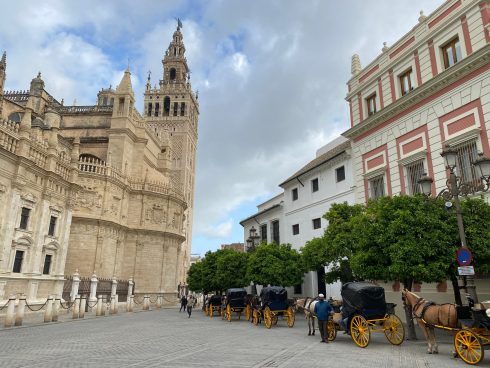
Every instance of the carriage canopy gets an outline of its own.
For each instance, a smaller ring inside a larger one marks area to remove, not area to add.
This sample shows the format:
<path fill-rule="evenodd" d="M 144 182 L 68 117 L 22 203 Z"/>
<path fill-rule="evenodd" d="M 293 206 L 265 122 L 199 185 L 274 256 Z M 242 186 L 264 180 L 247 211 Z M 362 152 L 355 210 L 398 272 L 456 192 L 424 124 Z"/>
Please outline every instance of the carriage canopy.
<path fill-rule="evenodd" d="M 261 291 L 260 295 L 262 303 L 262 307 L 268 305 L 271 310 L 282 310 L 287 308 L 288 302 L 288 298 L 286 289 L 282 287 L 274 286 L 264 287 Z"/>
<path fill-rule="evenodd" d="M 231 288 L 229 289 L 228 289 L 226 294 L 227 298 L 227 303 L 231 305 L 233 307 L 243 307 L 245 304 L 245 299 L 247 295 L 246 289 L 242 288 Z"/>
<path fill-rule="evenodd" d="M 341 293 L 343 301 L 343 316 L 351 316 L 355 314 L 361 314 L 364 318 L 368 319 L 383 318 L 387 311 L 387 307 L 385 297 L 384 288 L 368 282 L 350 282 L 343 285 L 342 288 Z"/>
<path fill-rule="evenodd" d="M 221 295 L 213 295 L 209 298 L 208 303 L 208 304 L 213 305 L 221 305 L 221 301 L 222 299 Z"/>

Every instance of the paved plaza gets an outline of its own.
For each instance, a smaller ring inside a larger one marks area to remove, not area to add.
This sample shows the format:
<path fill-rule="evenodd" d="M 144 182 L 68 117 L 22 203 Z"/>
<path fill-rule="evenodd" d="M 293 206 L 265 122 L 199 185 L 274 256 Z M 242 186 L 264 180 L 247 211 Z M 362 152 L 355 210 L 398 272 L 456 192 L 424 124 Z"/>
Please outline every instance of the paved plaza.
<path fill-rule="evenodd" d="M 357 348 L 348 336 L 340 334 L 335 342 L 328 344 L 319 343 L 319 336 L 308 337 L 306 322 L 298 313 L 295 328 L 289 329 L 281 319 L 276 326 L 269 330 L 262 325 L 256 327 L 250 323 L 242 321 L 225 322 L 218 317 L 211 319 L 197 309 L 190 319 L 176 308 L 95 318 L 65 322 L 0 330 L 0 367 L 193 367 L 255 367 L 295 367 L 340 367 L 344 368 L 357 367 L 426 367 L 465 367 L 465 363 L 451 357 L 451 340 L 447 337 L 443 337 L 439 355 L 426 355 L 423 341 L 405 342 L 401 347 L 391 346 L 382 334 L 373 334 L 370 345 L 364 349 Z M 485 358 L 480 367 L 490 367 L 490 358 Z"/>

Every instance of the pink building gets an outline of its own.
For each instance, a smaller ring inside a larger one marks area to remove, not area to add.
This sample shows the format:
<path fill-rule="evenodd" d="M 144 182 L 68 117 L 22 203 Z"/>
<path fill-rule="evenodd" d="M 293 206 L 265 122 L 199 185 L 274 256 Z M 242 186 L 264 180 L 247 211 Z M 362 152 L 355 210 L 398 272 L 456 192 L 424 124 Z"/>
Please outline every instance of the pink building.
<path fill-rule="evenodd" d="M 457 150 L 459 157 L 457 169 L 463 181 L 471 182 L 479 180 L 471 163 L 480 151 L 490 157 L 489 135 L 490 121 L 490 2 L 477 0 L 448 0 L 428 16 L 420 15 L 419 23 L 391 47 L 384 47 L 382 53 L 365 68 L 361 68 L 358 55 L 352 57 L 352 77 L 348 82 L 347 100 L 350 108 L 351 128 L 343 134 L 352 140 L 353 163 L 356 189 L 356 202 L 363 203 L 368 199 L 386 195 L 411 194 L 419 191 L 417 181 L 424 172 L 434 179 L 432 194 L 437 194 L 446 184 L 447 176 L 443 159 L 440 154 L 444 146 L 449 145 Z"/>

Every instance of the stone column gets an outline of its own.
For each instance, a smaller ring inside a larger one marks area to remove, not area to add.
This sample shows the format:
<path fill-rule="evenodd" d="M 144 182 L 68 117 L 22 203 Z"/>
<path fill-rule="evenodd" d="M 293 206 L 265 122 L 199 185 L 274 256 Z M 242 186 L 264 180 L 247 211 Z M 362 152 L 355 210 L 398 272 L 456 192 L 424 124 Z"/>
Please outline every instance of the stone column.
<path fill-rule="evenodd" d="M 127 303 L 127 309 L 129 312 L 129 305 L 133 291 L 134 283 L 132 278 L 130 278 L 128 282 L 128 286 Z"/>
<path fill-rule="evenodd" d="M 14 295 L 10 295 L 9 297 L 6 315 L 4 325 L 6 327 L 12 327 L 14 323 L 15 315 L 15 306 L 16 296 Z"/>
<path fill-rule="evenodd" d="M 79 318 L 84 318 L 86 306 L 87 300 L 85 295 L 82 295 L 80 301 L 80 307 L 79 314 Z"/>
<path fill-rule="evenodd" d="M 18 304 L 17 311 L 15 319 L 15 326 L 21 326 L 23 322 L 23 318 L 25 313 L 26 297 L 25 293 L 20 295 Z"/>
<path fill-rule="evenodd" d="M 149 310 L 149 297 L 148 295 L 144 295 L 143 302 L 143 308 L 141 309 L 145 310 Z"/>
<path fill-rule="evenodd" d="M 102 316 L 103 304 L 104 304 L 103 299 L 103 298 L 100 294 L 97 299 L 96 312 L 96 316 Z"/>
<path fill-rule="evenodd" d="M 73 307 L 73 312 L 72 317 L 73 319 L 77 319 L 79 318 L 80 304 L 80 295 L 77 294 L 75 297 Z"/>
<path fill-rule="evenodd" d="M 77 269 L 73 275 L 72 286 L 72 288 L 70 294 L 71 301 L 73 302 L 78 294 L 80 280 L 78 271 Z"/>
<path fill-rule="evenodd" d="M 111 291 L 111 299 L 110 310 L 110 314 L 115 314 L 116 312 L 116 299 L 117 285 L 117 281 L 114 277 L 112 280 Z"/>
<path fill-rule="evenodd" d="M 157 296 L 156 304 L 156 308 L 159 309 L 162 307 L 162 296 L 163 295 L 159 294 Z"/>
<path fill-rule="evenodd" d="M 53 321 L 52 320 L 52 312 L 53 296 L 51 295 L 49 295 L 47 299 L 45 312 L 44 315 L 44 321 L 45 323 Z"/>
<path fill-rule="evenodd" d="M 115 296 L 115 305 L 114 314 L 117 314 L 118 312 L 119 299 L 119 295 L 117 293 Z"/>
<path fill-rule="evenodd" d="M 133 300 L 134 296 L 132 295 L 130 295 L 129 299 L 128 312 L 133 312 Z"/>
<path fill-rule="evenodd" d="M 59 310 L 59 306 L 61 302 L 61 298 L 56 295 L 54 296 L 53 309 L 52 320 L 53 322 L 57 322 L 58 320 Z"/>
<path fill-rule="evenodd" d="M 94 304 L 97 300 L 96 294 L 97 290 L 98 280 L 94 270 L 94 272 L 91 278 L 90 289 L 90 293 L 88 301 L 90 307 L 90 303 Z"/>

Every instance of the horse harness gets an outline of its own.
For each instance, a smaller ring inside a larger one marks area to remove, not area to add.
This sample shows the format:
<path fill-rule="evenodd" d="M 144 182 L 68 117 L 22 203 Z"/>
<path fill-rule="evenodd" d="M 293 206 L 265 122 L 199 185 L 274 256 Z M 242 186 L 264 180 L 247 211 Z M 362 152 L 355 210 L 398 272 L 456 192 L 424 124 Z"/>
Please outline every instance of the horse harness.
<path fill-rule="evenodd" d="M 436 303 L 432 301 L 428 301 L 421 297 L 420 296 L 412 308 L 412 312 L 413 318 L 419 319 L 425 324 L 429 326 L 433 326 L 433 325 L 426 322 L 424 318 L 425 314 L 429 307 L 437 305 L 436 304 Z M 422 305 L 423 305 L 422 309 L 419 316 L 416 313 L 416 309 Z M 450 326 L 450 308 L 448 311 L 448 317 L 447 326 Z M 440 314 L 440 312 L 442 308 L 438 308 L 438 321 L 441 321 Z M 452 304 L 448 303 L 447 303 L 451 308 Z M 441 306 L 446 304 L 442 304 L 439 306 Z"/>

